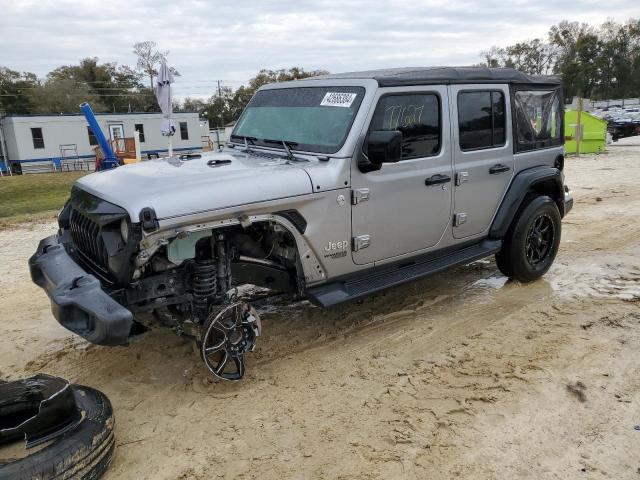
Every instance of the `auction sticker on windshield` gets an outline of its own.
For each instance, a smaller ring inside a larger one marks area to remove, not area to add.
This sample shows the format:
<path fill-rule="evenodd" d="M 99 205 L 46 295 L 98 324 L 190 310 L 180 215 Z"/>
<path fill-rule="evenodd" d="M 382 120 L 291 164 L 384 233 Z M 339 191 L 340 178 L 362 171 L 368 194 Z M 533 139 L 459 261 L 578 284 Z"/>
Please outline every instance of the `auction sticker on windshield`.
<path fill-rule="evenodd" d="M 350 107 L 357 96 L 357 93 L 331 92 L 327 92 L 321 102 L 320 106 Z"/>

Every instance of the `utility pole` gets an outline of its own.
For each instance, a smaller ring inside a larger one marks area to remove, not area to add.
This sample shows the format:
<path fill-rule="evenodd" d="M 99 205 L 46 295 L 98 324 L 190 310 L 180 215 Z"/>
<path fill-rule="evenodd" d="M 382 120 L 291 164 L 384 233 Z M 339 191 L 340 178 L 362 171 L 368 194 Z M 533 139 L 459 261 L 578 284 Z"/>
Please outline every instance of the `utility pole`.
<path fill-rule="evenodd" d="M 578 97 L 577 110 L 577 123 L 575 129 L 576 153 L 579 157 L 580 153 L 580 145 L 583 137 L 582 132 L 582 121 L 583 101 L 583 97 Z"/>
<path fill-rule="evenodd" d="M 219 120 L 219 124 L 216 130 L 216 132 L 218 147 L 220 146 L 220 139 L 219 132 L 222 127 L 222 116 L 221 112 L 218 116 Z M 221 80 L 217 80 L 218 92 L 218 96 L 220 100 L 221 102 L 222 100 L 221 87 Z"/>

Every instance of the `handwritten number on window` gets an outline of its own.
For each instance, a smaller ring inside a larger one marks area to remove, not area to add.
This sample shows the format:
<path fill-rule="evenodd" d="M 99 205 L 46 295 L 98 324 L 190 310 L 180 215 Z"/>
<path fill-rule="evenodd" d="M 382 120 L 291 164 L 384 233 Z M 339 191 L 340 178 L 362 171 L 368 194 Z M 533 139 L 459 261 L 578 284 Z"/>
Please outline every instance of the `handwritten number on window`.
<path fill-rule="evenodd" d="M 424 105 L 391 105 L 385 109 L 383 129 L 388 130 L 395 130 L 401 128 L 406 128 L 421 124 L 421 117 L 424 109 Z"/>

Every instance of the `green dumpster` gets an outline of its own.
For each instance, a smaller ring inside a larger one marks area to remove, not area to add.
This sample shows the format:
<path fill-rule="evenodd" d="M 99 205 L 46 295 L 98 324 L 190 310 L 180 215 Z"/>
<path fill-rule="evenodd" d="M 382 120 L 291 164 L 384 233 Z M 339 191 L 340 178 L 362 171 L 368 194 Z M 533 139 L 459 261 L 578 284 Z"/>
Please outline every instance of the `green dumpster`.
<path fill-rule="evenodd" d="M 599 153 L 604 151 L 606 144 L 607 122 L 604 120 L 590 113 L 583 111 L 581 114 L 582 140 L 580 143 L 580 153 Z M 577 111 L 569 110 L 565 110 L 565 153 L 576 153 L 577 149 L 576 135 L 577 117 Z"/>

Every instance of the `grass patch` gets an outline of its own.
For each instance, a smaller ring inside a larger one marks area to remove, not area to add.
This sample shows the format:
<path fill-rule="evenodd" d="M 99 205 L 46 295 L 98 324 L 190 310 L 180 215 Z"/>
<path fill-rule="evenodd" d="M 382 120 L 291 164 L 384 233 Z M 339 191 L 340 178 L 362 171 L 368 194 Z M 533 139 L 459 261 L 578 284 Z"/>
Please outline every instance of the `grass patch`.
<path fill-rule="evenodd" d="M 61 209 L 69 195 L 72 184 L 77 179 L 88 173 L 86 172 L 66 172 L 62 173 L 38 174 L 6 176 L 0 179 L 0 229 L 19 223 L 40 219 L 53 218 L 57 212 Z"/>

